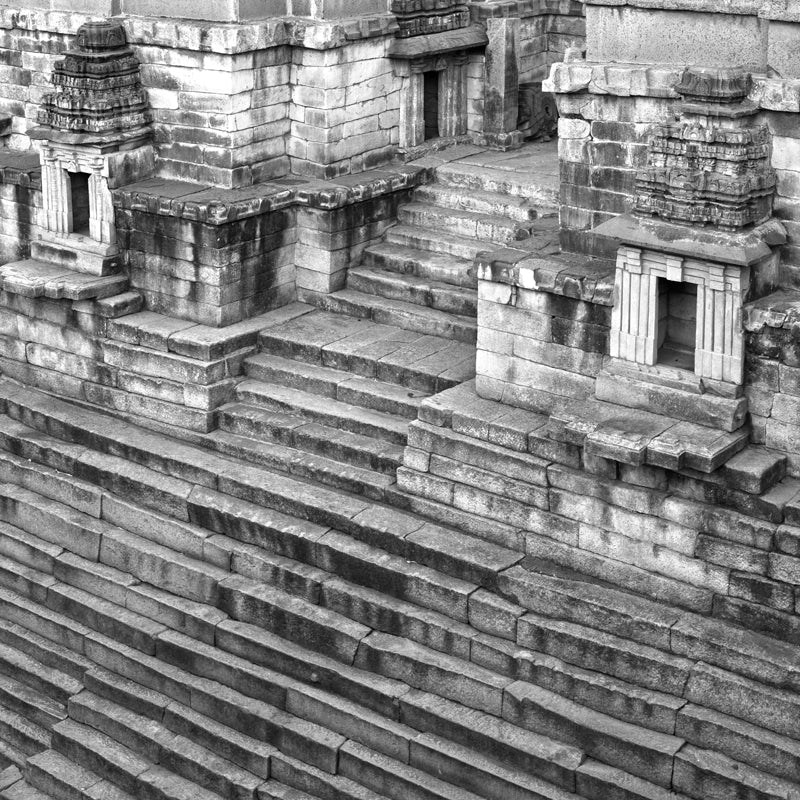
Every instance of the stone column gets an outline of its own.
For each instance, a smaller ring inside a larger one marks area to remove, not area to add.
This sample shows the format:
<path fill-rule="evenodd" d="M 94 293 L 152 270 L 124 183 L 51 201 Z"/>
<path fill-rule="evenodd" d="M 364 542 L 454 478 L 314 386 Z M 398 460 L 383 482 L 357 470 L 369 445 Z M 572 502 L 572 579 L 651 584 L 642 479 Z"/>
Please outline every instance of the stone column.
<path fill-rule="evenodd" d="M 517 60 L 517 43 L 519 36 L 521 22 L 519 18 L 492 18 L 487 21 L 487 33 L 489 40 L 485 53 L 484 125 L 483 138 L 484 143 L 494 148 L 506 150 L 521 146 L 521 134 L 517 129 L 519 94 L 519 76 Z"/>
<path fill-rule="evenodd" d="M 424 74 L 420 71 L 412 71 L 402 77 L 400 104 L 400 120 L 399 143 L 402 149 L 412 148 L 424 142 Z"/>
<path fill-rule="evenodd" d="M 455 56 L 450 59 L 446 68 L 440 72 L 439 85 L 439 113 L 440 135 L 444 137 L 458 137 L 467 133 L 466 84 L 466 74 L 467 56 Z"/>
<path fill-rule="evenodd" d="M 642 268 L 642 252 L 634 248 L 619 248 L 615 284 L 615 302 L 612 314 L 612 323 L 610 341 L 610 356 L 650 366 L 656 363 L 657 353 L 657 278 Z"/>

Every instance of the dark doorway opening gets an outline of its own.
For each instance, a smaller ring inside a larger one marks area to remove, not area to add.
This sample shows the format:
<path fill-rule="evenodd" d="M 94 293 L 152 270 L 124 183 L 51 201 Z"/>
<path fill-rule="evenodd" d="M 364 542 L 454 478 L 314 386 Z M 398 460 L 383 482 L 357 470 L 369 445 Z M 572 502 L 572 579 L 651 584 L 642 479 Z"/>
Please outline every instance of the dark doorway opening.
<path fill-rule="evenodd" d="M 433 71 L 424 73 L 424 98 L 423 102 L 424 128 L 425 140 L 436 138 L 440 136 L 439 125 L 439 72 Z"/>
<path fill-rule="evenodd" d="M 72 232 L 84 235 L 90 235 L 90 208 L 89 173 L 68 173 L 70 182 L 72 213 Z"/>
<path fill-rule="evenodd" d="M 664 278 L 658 278 L 658 356 L 657 360 L 659 364 L 694 371 L 695 357 L 697 318 L 697 284 L 670 281 Z"/>

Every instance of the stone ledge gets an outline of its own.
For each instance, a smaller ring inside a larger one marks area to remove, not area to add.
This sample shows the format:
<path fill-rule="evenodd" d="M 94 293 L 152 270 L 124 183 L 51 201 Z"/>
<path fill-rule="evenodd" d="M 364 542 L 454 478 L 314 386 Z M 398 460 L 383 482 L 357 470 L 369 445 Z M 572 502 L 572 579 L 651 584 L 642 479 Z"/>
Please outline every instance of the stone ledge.
<path fill-rule="evenodd" d="M 398 59 L 413 59 L 425 56 L 441 54 L 461 50 L 472 49 L 485 46 L 488 42 L 488 37 L 484 28 L 480 25 L 472 25 L 470 27 L 395 40 L 390 46 L 389 56 Z"/>
<path fill-rule="evenodd" d="M 684 65 L 650 65 L 617 63 L 611 64 L 583 61 L 553 63 L 549 77 L 541 84 L 544 91 L 565 94 L 584 92 L 591 94 L 619 96 L 661 97 L 679 100 L 680 96 L 673 88 L 681 78 L 684 69 Z M 800 79 L 785 79 L 754 76 L 749 99 L 765 111 L 800 112 Z"/>
<path fill-rule="evenodd" d="M 325 21 L 292 17 L 274 18 L 256 22 L 226 23 L 198 20 L 155 17 L 125 17 L 124 22 L 129 41 L 133 46 L 140 45 L 174 48 L 179 41 L 184 49 L 232 55 L 286 45 L 322 50 L 340 47 L 352 41 L 394 35 L 399 28 L 394 16 L 388 13 L 333 21 Z M 30 9 L 20 6 L 5 6 L 0 9 L 0 29 L 11 30 L 45 31 L 60 34 L 74 34 L 80 26 L 94 17 L 90 14 Z"/>
<path fill-rule="evenodd" d="M 432 174 L 431 168 L 400 165 L 342 177 L 327 181 L 290 177 L 239 189 L 216 188 L 183 182 L 154 178 L 118 189 L 112 193 L 115 207 L 180 218 L 215 225 L 219 225 L 295 206 L 301 206 L 325 210 L 332 210 L 414 187 L 428 181 Z"/>
<path fill-rule="evenodd" d="M 754 16 L 759 15 L 763 7 L 768 4 L 760 0 L 720 0 L 712 5 L 705 0 L 589 0 L 586 5 L 594 5 L 620 7 L 624 6 L 647 9 L 684 12 L 691 11 L 737 15 L 747 15 Z"/>
<path fill-rule="evenodd" d="M 505 17 L 516 17 L 527 18 L 546 15 L 581 16 L 583 12 L 583 4 L 575 0 L 488 0 L 487 2 L 471 3 L 472 18 L 477 21 L 483 21 L 488 18 Z"/>
<path fill-rule="evenodd" d="M 792 0 L 725 0 L 711 5 L 705 0 L 590 0 L 587 5 L 620 7 L 625 6 L 635 8 L 683 12 L 690 11 L 725 14 L 740 16 L 755 16 L 764 19 L 795 22 L 800 21 L 800 11 Z"/>
<path fill-rule="evenodd" d="M 562 253 L 557 255 L 542 257 L 533 256 L 528 252 L 510 248 L 478 254 L 476 261 L 478 279 L 509 284 L 520 288 L 545 292 L 605 306 L 612 306 L 615 272 L 614 262 L 573 254 Z"/>
<path fill-rule="evenodd" d="M 0 152 L 0 185 L 16 185 L 28 188 L 41 189 L 41 166 L 38 152 L 3 149 Z"/>
<path fill-rule="evenodd" d="M 779 291 L 764 297 L 754 302 L 744 306 L 743 322 L 745 330 L 749 332 L 759 332 L 767 328 L 790 330 L 793 334 L 800 332 L 800 292 L 794 291 Z"/>
<path fill-rule="evenodd" d="M 53 299 L 66 299 L 77 301 L 108 298 L 123 292 L 128 288 L 128 278 L 124 275 L 113 275 L 101 276 L 78 272 L 66 268 L 30 259 L 0 266 L 0 290 L 30 298 L 46 297 Z"/>

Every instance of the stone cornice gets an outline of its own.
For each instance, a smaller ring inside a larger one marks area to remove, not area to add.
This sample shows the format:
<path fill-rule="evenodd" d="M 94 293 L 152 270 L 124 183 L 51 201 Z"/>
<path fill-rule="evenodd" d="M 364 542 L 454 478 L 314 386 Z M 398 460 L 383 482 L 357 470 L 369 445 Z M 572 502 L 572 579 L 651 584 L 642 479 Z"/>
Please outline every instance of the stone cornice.
<path fill-rule="evenodd" d="M 779 21 L 800 21 L 800 4 L 795 0 L 720 0 L 711 4 L 706 0 L 587 0 L 586 5 L 619 7 L 626 6 L 633 8 L 668 11 L 713 13 L 746 16 L 756 16 L 760 18 Z"/>
<path fill-rule="evenodd" d="M 197 20 L 182 20 L 157 17 L 133 17 L 121 16 L 130 44 L 174 48 L 179 41 L 183 49 L 231 55 L 282 46 L 302 47 L 315 50 L 333 49 L 360 40 L 394 35 L 398 28 L 395 16 L 388 14 L 333 21 L 324 21 L 293 17 L 278 18 L 249 23 L 213 23 Z M 63 34 L 74 34 L 80 26 L 94 18 L 89 14 L 26 9 L 20 6 L 0 6 L 0 30 L 35 30 Z"/>
<path fill-rule="evenodd" d="M 685 65 L 610 64 L 581 61 L 555 63 L 552 67 L 550 76 L 543 84 L 543 90 L 560 94 L 570 94 L 582 92 L 599 95 L 657 97 L 681 99 L 673 87 L 679 82 Z M 800 109 L 800 79 L 785 79 L 754 75 L 748 98 L 763 110 L 799 113 Z"/>

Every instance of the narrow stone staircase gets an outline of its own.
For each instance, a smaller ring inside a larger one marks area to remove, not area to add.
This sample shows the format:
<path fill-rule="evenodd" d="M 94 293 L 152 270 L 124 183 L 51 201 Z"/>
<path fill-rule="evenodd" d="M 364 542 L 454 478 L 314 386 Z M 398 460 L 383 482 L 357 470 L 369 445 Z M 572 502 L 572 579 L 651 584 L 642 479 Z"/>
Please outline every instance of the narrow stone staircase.
<path fill-rule="evenodd" d="M 477 279 L 473 264 L 477 254 L 510 246 L 545 253 L 558 252 L 558 182 L 547 172 L 519 176 L 511 165 L 519 165 L 503 153 L 496 168 L 472 163 L 468 157 L 437 167 L 435 183 L 417 188 L 412 201 L 399 208 L 397 225 L 389 229 L 383 241 L 366 248 L 362 264 L 349 268 L 346 289 L 316 300 L 324 309 L 413 331 L 474 344 L 476 339 Z"/>
<path fill-rule="evenodd" d="M 52 721 L 50 747 L 25 760 L 24 778 L 0 793 L 5 798 L 202 798 L 393 800 L 549 800 L 627 798 L 795 800 L 800 753 L 799 647 L 687 610 L 685 604 L 653 601 L 586 575 L 556 568 L 487 539 L 508 526 L 481 519 L 482 535 L 471 535 L 359 495 L 214 452 L 211 444 L 179 442 L 31 390 L 0 379 L 0 514 L 10 541 L 0 561 L 0 637 L 19 653 L 72 677 L 65 716 Z"/>

